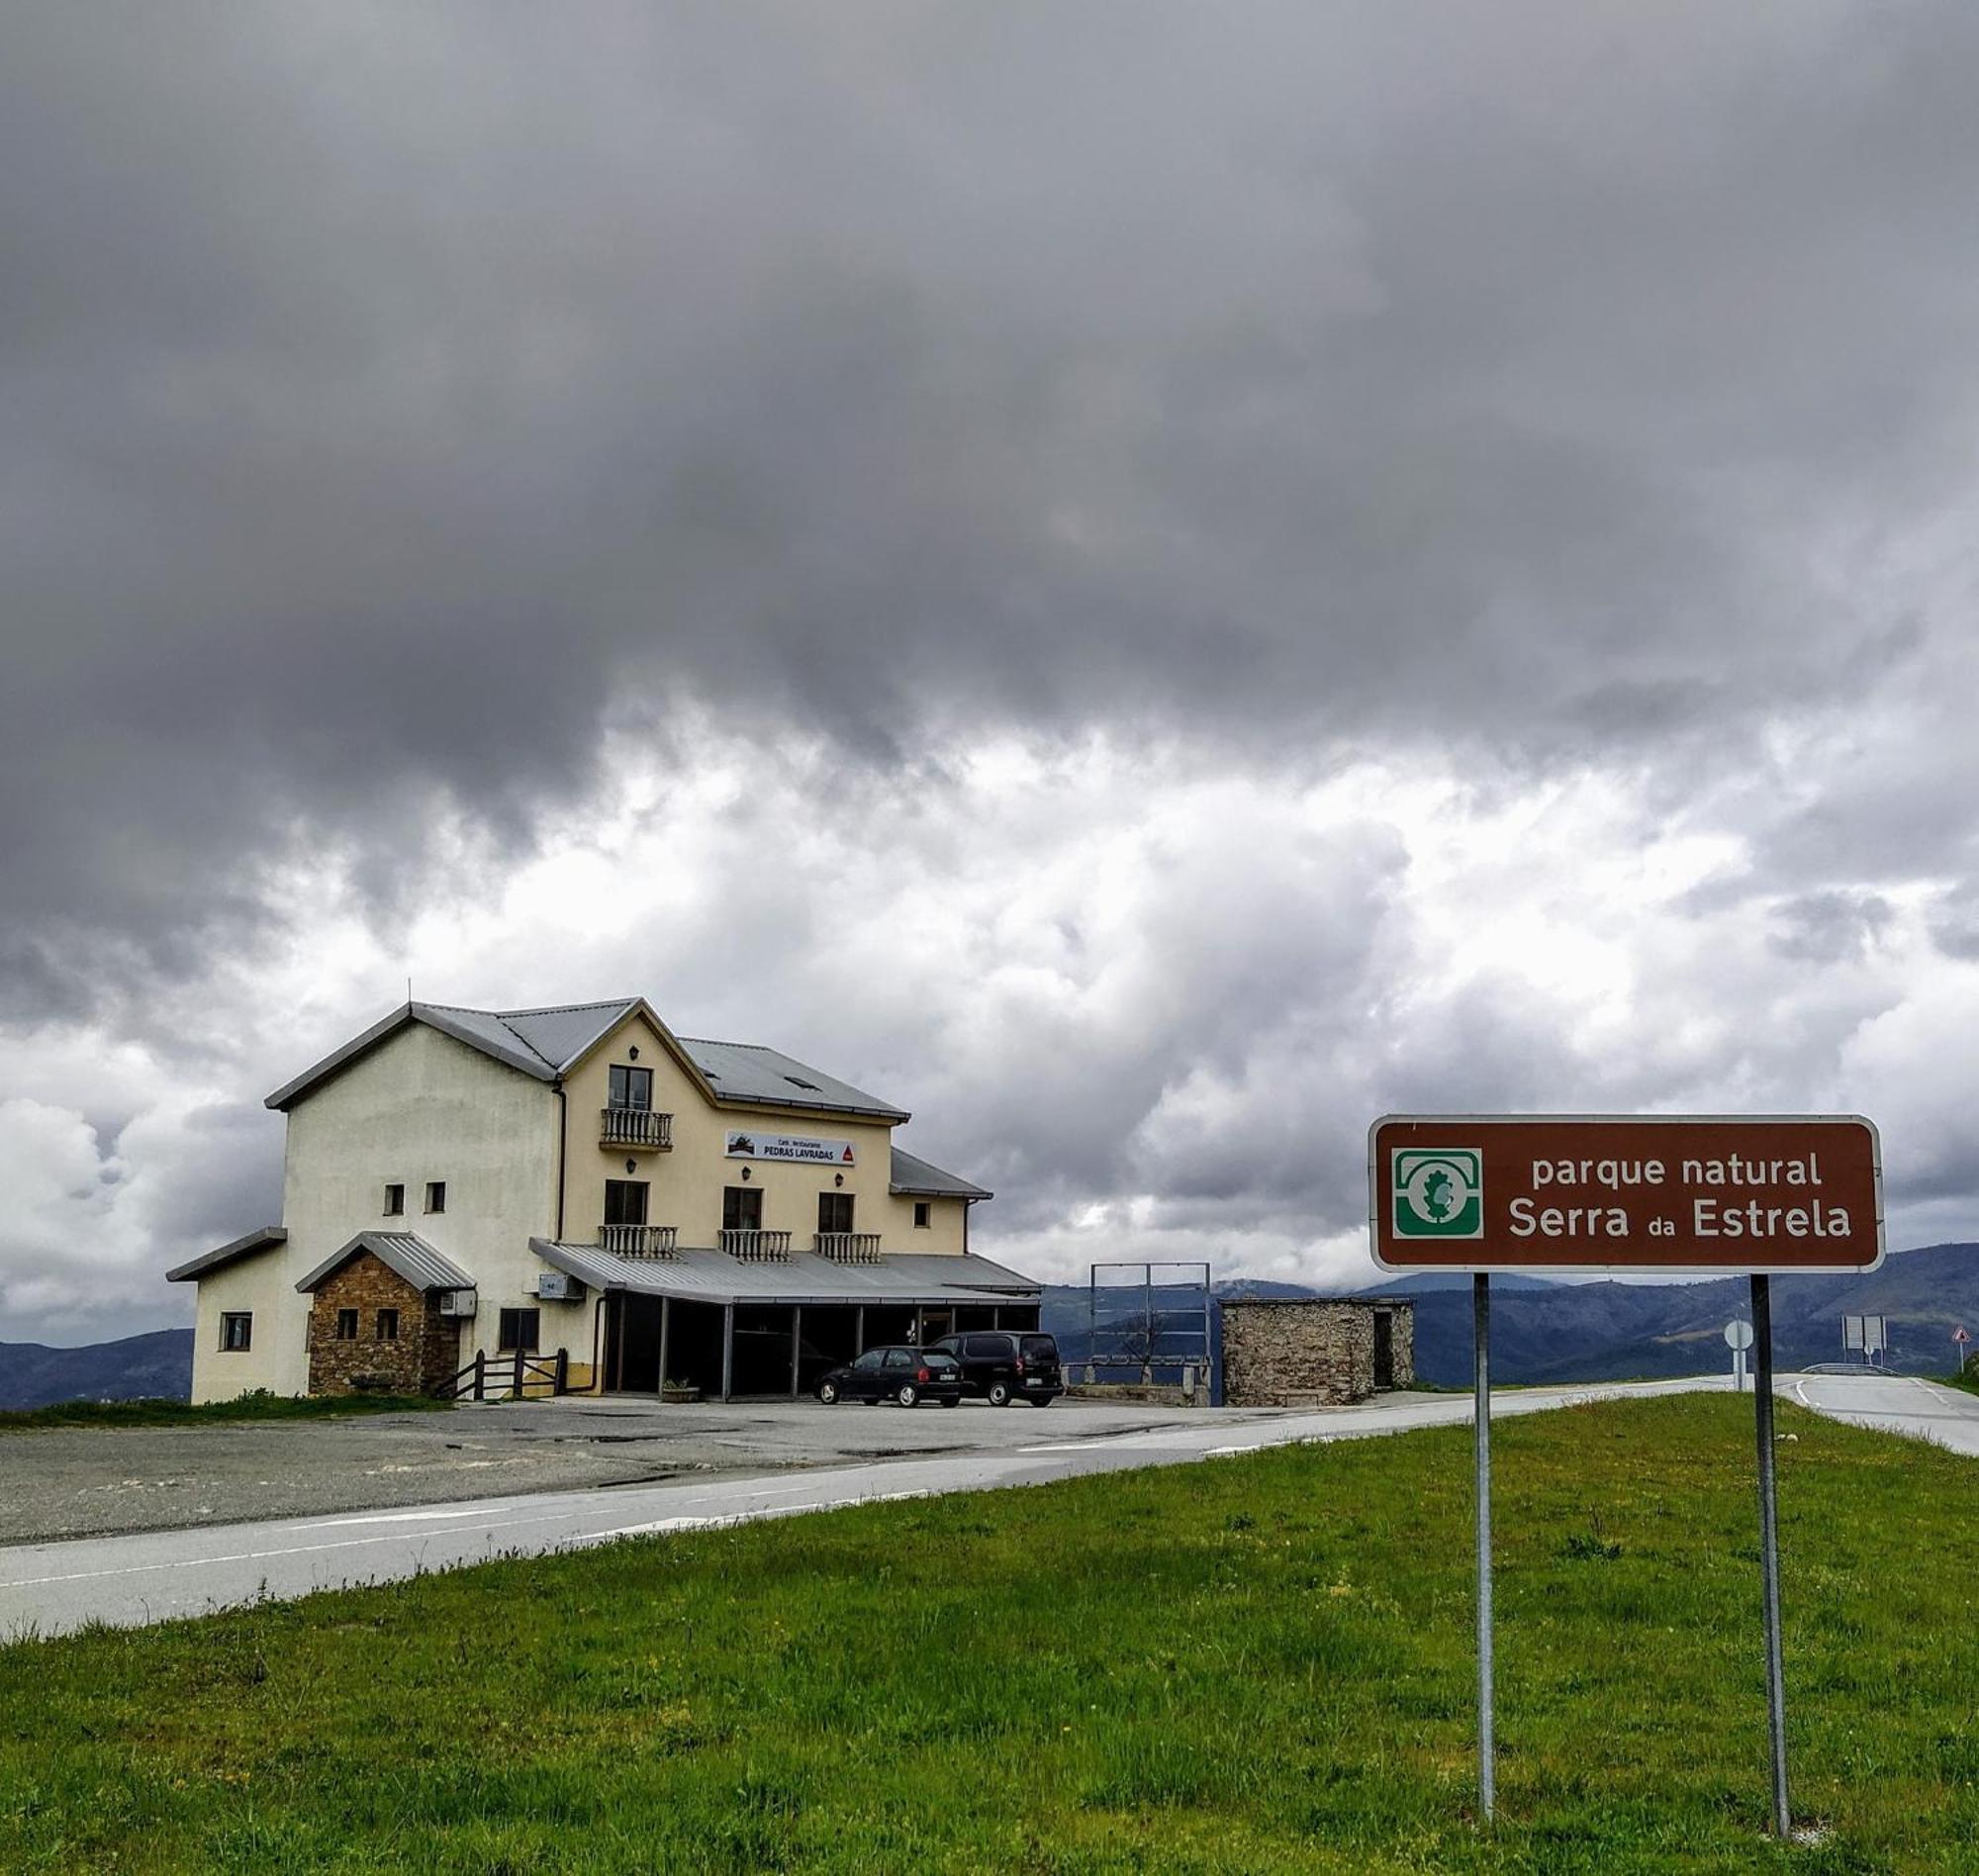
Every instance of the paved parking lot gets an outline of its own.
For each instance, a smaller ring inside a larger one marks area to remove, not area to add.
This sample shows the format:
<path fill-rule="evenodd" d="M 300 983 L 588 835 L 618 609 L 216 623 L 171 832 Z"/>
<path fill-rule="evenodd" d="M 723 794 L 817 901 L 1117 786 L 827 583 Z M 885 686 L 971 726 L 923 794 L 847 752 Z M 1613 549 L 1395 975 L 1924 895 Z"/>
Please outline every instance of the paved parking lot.
<path fill-rule="evenodd" d="M 1272 1412 L 1127 1406 L 1062 1399 L 1047 1409 L 967 1402 L 956 1408 L 842 1405 L 827 1409 L 810 1400 L 663 1407 L 649 1400 L 569 1398 L 521 1405 L 464 1404 L 450 1411 L 360 1418 L 178 1428 L 57 1429 L 0 1436 L 0 1545 L 565 1490 L 832 1465 L 876 1459 L 1010 1452 L 1042 1442 L 1075 1442 L 1134 1432 L 1272 1419 Z"/>

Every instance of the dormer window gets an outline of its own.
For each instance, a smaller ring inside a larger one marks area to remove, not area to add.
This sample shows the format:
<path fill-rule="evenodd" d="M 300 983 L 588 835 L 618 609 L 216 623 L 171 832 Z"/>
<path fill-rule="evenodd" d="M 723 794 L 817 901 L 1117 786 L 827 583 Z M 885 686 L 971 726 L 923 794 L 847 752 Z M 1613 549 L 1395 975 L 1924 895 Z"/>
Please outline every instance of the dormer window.
<path fill-rule="evenodd" d="M 650 1111 L 652 1104 L 652 1070 L 612 1064 L 609 1071 L 609 1106 L 619 1110 Z"/>

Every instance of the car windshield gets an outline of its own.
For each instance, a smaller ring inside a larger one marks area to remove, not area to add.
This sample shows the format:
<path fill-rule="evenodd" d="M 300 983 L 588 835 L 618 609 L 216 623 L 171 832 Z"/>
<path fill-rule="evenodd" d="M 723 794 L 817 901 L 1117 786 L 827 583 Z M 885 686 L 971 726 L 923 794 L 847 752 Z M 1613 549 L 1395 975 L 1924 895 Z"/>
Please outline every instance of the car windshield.
<path fill-rule="evenodd" d="M 955 1360 L 949 1354 L 933 1351 L 924 1353 L 923 1361 L 933 1370 L 947 1370 L 958 1366 Z"/>
<path fill-rule="evenodd" d="M 860 1370 L 869 1370 L 877 1368 L 882 1364 L 883 1352 L 875 1350 L 861 1355 L 853 1365 Z"/>
<path fill-rule="evenodd" d="M 1022 1353 L 1027 1360 L 1043 1361 L 1057 1361 L 1058 1351 L 1053 1337 L 1042 1335 L 1029 1335 L 1021 1339 Z"/>

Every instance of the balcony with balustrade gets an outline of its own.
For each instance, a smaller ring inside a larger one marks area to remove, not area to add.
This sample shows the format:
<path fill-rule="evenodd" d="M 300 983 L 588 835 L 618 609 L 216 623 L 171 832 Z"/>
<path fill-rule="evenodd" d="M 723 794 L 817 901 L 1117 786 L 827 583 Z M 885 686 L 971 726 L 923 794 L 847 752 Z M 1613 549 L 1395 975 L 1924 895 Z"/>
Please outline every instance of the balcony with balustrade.
<path fill-rule="evenodd" d="M 673 1114 L 639 1107 L 608 1106 L 601 1111 L 601 1148 L 641 1151 L 671 1151 Z"/>
<path fill-rule="evenodd" d="M 606 1223 L 599 1227 L 596 1242 L 600 1250 L 634 1259 L 673 1259 L 677 1254 L 677 1226 L 638 1223 Z"/>
<path fill-rule="evenodd" d="M 785 1262 L 789 1261 L 792 1233 L 787 1230 L 769 1230 L 750 1228 L 723 1228 L 719 1235 L 719 1250 L 741 1262 Z"/>
<path fill-rule="evenodd" d="M 849 1232 L 819 1232 L 814 1235 L 813 1251 L 816 1255 L 841 1264 L 879 1264 L 881 1257 L 881 1234 Z"/>

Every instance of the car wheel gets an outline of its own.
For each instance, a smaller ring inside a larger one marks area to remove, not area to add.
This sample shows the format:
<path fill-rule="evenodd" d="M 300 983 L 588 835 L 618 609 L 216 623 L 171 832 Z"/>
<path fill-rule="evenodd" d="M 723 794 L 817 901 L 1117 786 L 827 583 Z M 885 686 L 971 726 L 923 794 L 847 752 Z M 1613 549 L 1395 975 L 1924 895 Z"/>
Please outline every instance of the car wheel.
<path fill-rule="evenodd" d="M 828 1406 L 836 1404 L 840 1398 L 839 1387 L 829 1379 L 818 1384 L 817 1395 L 820 1402 Z"/>
<path fill-rule="evenodd" d="M 897 1392 L 896 1399 L 900 1406 L 910 1408 L 917 1404 L 919 1397 L 918 1389 L 914 1383 L 907 1382 L 901 1384 Z"/>
<path fill-rule="evenodd" d="M 995 1381 L 990 1384 L 988 1390 L 987 1397 L 990 1405 L 997 1407 L 1007 1406 L 1011 1398 L 1010 1390 L 1007 1384 L 1001 1381 Z"/>

